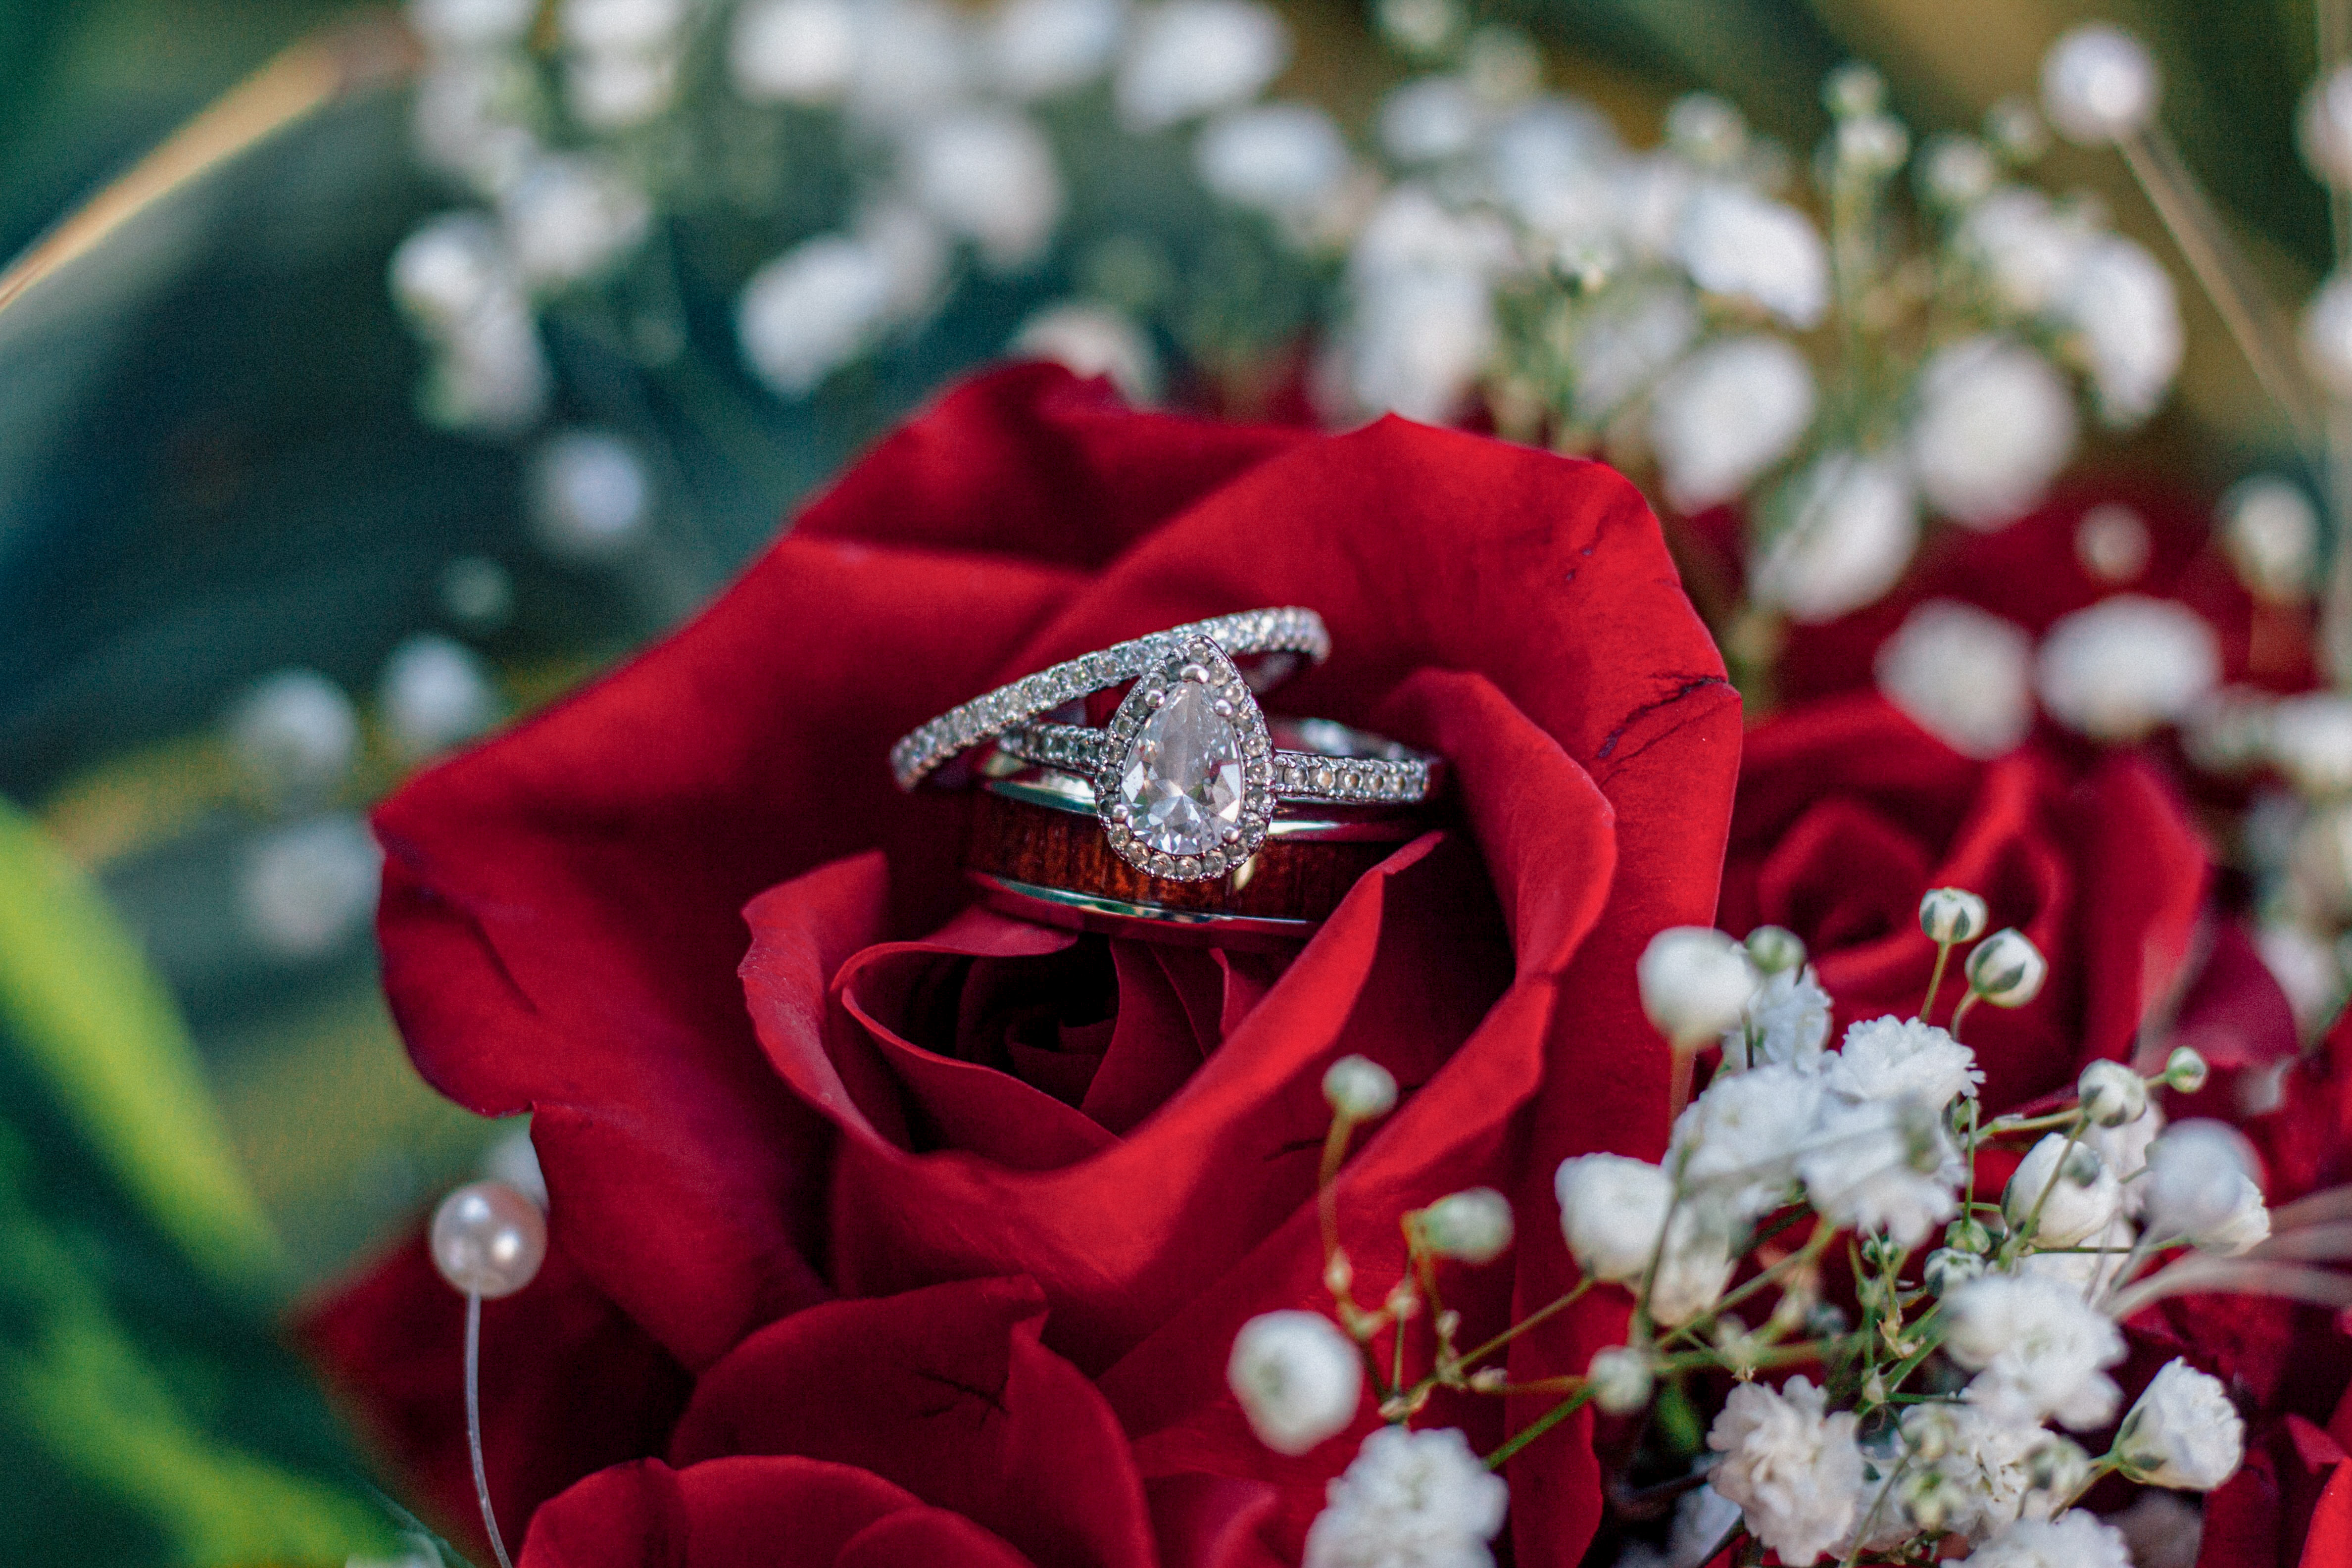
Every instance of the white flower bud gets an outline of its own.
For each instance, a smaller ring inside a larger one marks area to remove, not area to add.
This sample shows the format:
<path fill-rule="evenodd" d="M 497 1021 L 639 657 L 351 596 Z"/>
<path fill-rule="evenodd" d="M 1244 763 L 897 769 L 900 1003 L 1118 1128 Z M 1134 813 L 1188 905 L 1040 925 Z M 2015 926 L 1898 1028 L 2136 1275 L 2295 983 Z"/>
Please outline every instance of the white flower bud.
<path fill-rule="evenodd" d="M 1785 928 L 1775 925 L 1762 925 L 1749 932 L 1744 942 L 1748 955 L 1758 970 L 1768 976 L 1797 969 L 1805 963 L 1807 952 L 1802 939 Z"/>
<path fill-rule="evenodd" d="M 1985 1259 L 1978 1254 L 1944 1247 L 1932 1250 L 1922 1263 L 1922 1278 L 1929 1289 L 1940 1298 L 1960 1286 L 1982 1275 L 1985 1269 Z"/>
<path fill-rule="evenodd" d="M 532 456 L 528 482 L 530 514 L 535 534 L 551 553 L 565 561 L 582 563 L 607 562 L 625 554 L 642 539 L 651 521 L 654 504 L 653 482 L 645 460 L 629 442 L 604 431 L 568 430 L 553 436 Z"/>
<path fill-rule="evenodd" d="M 1927 196 L 1939 205 L 1955 210 L 1963 208 L 1989 195 L 1999 181 L 1999 167 L 1984 142 L 1971 137 L 1940 134 L 1930 139 L 1922 154 L 1920 181 Z"/>
<path fill-rule="evenodd" d="M 1628 1346 L 1605 1348 L 1594 1353 L 1587 1372 L 1592 1402 L 1604 1411 L 1615 1415 L 1633 1414 L 1646 1406 L 1654 1386 L 1654 1375 L 1647 1355 Z"/>
<path fill-rule="evenodd" d="M 2037 684 L 2044 705 L 2058 721 L 2097 741 L 2129 743 L 2187 716 L 2218 686 L 2222 671 L 2219 638 L 2206 619 L 2178 601 L 2119 593 L 2057 619 L 2045 636 L 2037 664 Z"/>
<path fill-rule="evenodd" d="M 397 752 L 413 761 L 429 756 L 477 737 L 499 719 L 499 700 L 482 660 L 467 647 L 445 637 L 425 633 L 404 641 L 388 657 L 380 679 L 379 703 L 384 727 Z"/>
<path fill-rule="evenodd" d="M 1649 1019 L 1677 1049 L 1689 1050 L 1709 1042 L 1735 1025 L 1759 980 L 1744 947 L 1725 933 L 1706 927 L 1675 927 L 1654 936 L 1637 963 L 1637 978 L 1643 1007 Z"/>
<path fill-rule="evenodd" d="M 2038 994 L 2047 976 L 2047 961 L 2036 946 L 2021 931 L 2007 927 L 1983 941 L 1969 952 L 1965 970 L 1971 990 L 1986 1001 L 2003 1007 L 2021 1007 L 2032 1002 Z"/>
<path fill-rule="evenodd" d="M 1135 26 L 1114 82 L 1114 99 L 1121 123 L 1132 133 L 1148 135 L 1190 118 L 1247 100 L 1281 72 L 1290 58 L 1292 45 L 1287 27 L 1275 11 L 1252 0 L 1167 0 L 1144 15 Z"/>
<path fill-rule="evenodd" d="M 2135 510 L 2117 502 L 2105 502 L 2087 508 L 2076 525 L 2074 543 L 2076 558 L 2089 575 L 2105 583 L 2123 584 L 2137 578 L 2146 568 L 2153 549 L 2147 523 Z"/>
<path fill-rule="evenodd" d="M 2124 1420 L 2113 1449 L 2124 1475 L 2147 1485 L 2210 1492 L 2234 1473 L 2243 1455 L 2243 1421 L 2218 1380 L 2176 1359 L 2163 1366 Z"/>
<path fill-rule="evenodd" d="M 529 31 L 538 9 L 536 0 L 410 0 L 405 9 L 410 25 L 426 46 L 440 50 L 457 52 L 502 48 L 520 41 Z"/>
<path fill-rule="evenodd" d="M 1938 943 L 1957 944 L 1970 942 L 1985 931 L 1989 923 L 1989 909 L 1983 898 L 1959 888 L 1931 888 L 1922 898 L 1918 916 L 1924 934 Z"/>
<path fill-rule="evenodd" d="M 1557 1170 L 1555 1183 L 1565 1241 L 1583 1273 L 1597 1279 L 1624 1283 L 1638 1280 L 1649 1266 L 1673 1199 L 1673 1182 L 1662 1167 L 1645 1162 L 1611 1154 L 1594 1154 L 1566 1159 Z"/>
<path fill-rule="evenodd" d="M 2030 1238 L 2042 1248 L 2074 1247 L 2105 1227 L 2122 1207 L 2119 1182 L 2093 1151 L 2055 1132 L 2042 1139 L 2019 1165 L 2003 1194 L 2003 1214 L 2011 1226 L 2024 1232 L 2031 1225 Z M 2088 1162 L 2078 1161 L 2078 1155 L 2089 1155 Z"/>
<path fill-rule="evenodd" d="M 857 16 L 845 0 L 755 0 L 737 10 L 730 32 L 728 66 L 737 91 L 751 100 L 816 104 L 836 101 L 847 91 L 856 63 Z"/>
<path fill-rule="evenodd" d="M 1379 1118 L 1395 1106 L 1399 1090 L 1394 1076 L 1378 1063 L 1360 1055 L 1349 1055 L 1334 1061 L 1325 1074 L 1322 1084 L 1323 1095 L 1339 1116 L 1355 1122 Z"/>
<path fill-rule="evenodd" d="M 2102 1127 L 2119 1127 L 2137 1120 L 2147 1105 L 2145 1079 L 2123 1063 L 2098 1059 L 2087 1065 L 2078 1078 L 2078 1096 L 2083 1110 L 2092 1122 Z"/>
<path fill-rule="evenodd" d="M 2325 390 L 2338 398 L 2352 398 L 2352 276 L 2339 273 L 2330 278 L 2306 307 L 2301 321 L 2300 342 L 2305 364 Z"/>
<path fill-rule="evenodd" d="M 262 679 L 237 700 L 226 717 L 231 750 L 245 772 L 273 801 L 291 804 L 320 798 L 339 790 L 350 775 L 360 745 L 357 718 L 350 699 L 328 678 L 309 669 L 288 669 Z"/>
<path fill-rule="evenodd" d="M 2209 1071 L 2205 1058 L 2192 1047 L 2181 1045 L 2168 1055 L 2164 1076 L 2168 1087 L 2183 1093 L 2193 1094 L 2203 1089 Z"/>
<path fill-rule="evenodd" d="M 2145 1200 L 2149 1231 L 2161 1242 L 2182 1240 L 2224 1251 L 2242 1251 L 2267 1234 L 2267 1212 L 2255 1218 L 2262 1194 L 2252 1177 L 2254 1157 L 2243 1136 L 2225 1123 L 2210 1120 L 2193 1120 L 2173 1124 L 2147 1150 Z M 2262 1234 L 2246 1239 L 2248 1233 L 2258 1228 Z"/>
<path fill-rule="evenodd" d="M 2069 140 L 2083 144 L 2099 144 L 2134 137 L 2152 121 L 2160 97 L 2160 82 L 2155 61 L 2144 44 L 2130 33 L 2108 25 L 2092 24 L 2074 28 L 2059 38 L 2044 58 L 2042 82 L 2043 108 L 2053 126 Z"/>
<path fill-rule="evenodd" d="M 2342 66 L 2313 85 L 2303 100 L 2298 117 L 2298 141 L 2306 163 L 2322 181 L 2339 189 L 2352 188 L 2352 66 Z"/>
<path fill-rule="evenodd" d="M 2034 718 L 2032 637 L 2021 626 L 1974 605 L 1948 599 L 1928 599 L 1911 610 L 1895 634 L 1881 644 L 1873 665 L 1878 689 L 1905 714 L 1955 750 L 1980 760 L 2009 752 L 2029 736 Z"/>
<path fill-rule="evenodd" d="M 1491 1187 L 1475 1187 L 1446 1195 L 1421 1211 L 1417 1227 L 1425 1245 L 1434 1255 L 1475 1264 L 1490 1262 L 1511 1245 L 1514 1234 L 1513 1210 L 1507 1197 Z"/>
<path fill-rule="evenodd" d="M 1277 1453 L 1300 1456 L 1347 1427 L 1354 1419 L 1361 1394 L 1362 1364 L 1357 1349 L 1330 1320 L 1313 1312 L 1291 1310 L 1265 1313 L 1247 1321 L 1236 1337 L 1227 1369 L 1228 1383 L 1258 1439 Z"/>
<path fill-rule="evenodd" d="M 1952 1221 L 1946 1228 L 1945 1238 L 1947 1246 L 1961 1251 L 1979 1254 L 1990 1253 L 1995 1239 L 1992 1230 L 1971 1213 Z"/>
<path fill-rule="evenodd" d="M 1849 118 L 1876 115 L 1885 108 L 1886 86 L 1883 74 L 1864 61 L 1848 61 L 1832 69 L 1823 82 L 1822 94 L 1824 105 L 1837 117 Z"/>
<path fill-rule="evenodd" d="M 2276 604 L 2298 604 L 2308 595 L 2318 559 L 2320 523 L 2316 508 L 2303 487 L 2274 475 L 2259 475 L 2239 482 L 2225 494 L 2221 506 L 2222 543 L 2239 579 L 2258 596 Z"/>
<path fill-rule="evenodd" d="M 2053 1434 L 2035 1445 L 2025 1458 L 2026 1476 L 2034 1489 L 2063 1497 L 2074 1495 L 2089 1479 L 2091 1460 L 2083 1448 L 2072 1439 Z"/>

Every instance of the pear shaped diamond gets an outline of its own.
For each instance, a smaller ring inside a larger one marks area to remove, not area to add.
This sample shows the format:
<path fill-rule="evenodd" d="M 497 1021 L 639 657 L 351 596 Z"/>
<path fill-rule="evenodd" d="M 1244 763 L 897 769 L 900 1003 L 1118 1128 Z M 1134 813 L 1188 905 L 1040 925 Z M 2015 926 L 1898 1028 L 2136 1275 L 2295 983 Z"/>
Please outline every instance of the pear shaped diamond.
<path fill-rule="evenodd" d="M 1264 718 L 1239 671 L 1221 647 L 1205 637 L 1172 643 L 1137 681 L 1111 721 L 1102 768 L 1094 780 L 1097 805 L 1110 847 L 1120 858 L 1154 877 L 1188 881 L 1219 877 L 1242 866 L 1264 846 L 1275 805 L 1270 742 Z"/>
<path fill-rule="evenodd" d="M 1127 809 L 1129 831 L 1153 852 L 1173 856 L 1201 856 L 1219 847 L 1240 828 L 1244 792 L 1241 739 L 1231 721 L 1214 711 L 1214 700 L 1204 684 L 1181 679 L 1169 688 L 1164 701 L 1143 724 L 1122 768 L 1117 801 Z"/>

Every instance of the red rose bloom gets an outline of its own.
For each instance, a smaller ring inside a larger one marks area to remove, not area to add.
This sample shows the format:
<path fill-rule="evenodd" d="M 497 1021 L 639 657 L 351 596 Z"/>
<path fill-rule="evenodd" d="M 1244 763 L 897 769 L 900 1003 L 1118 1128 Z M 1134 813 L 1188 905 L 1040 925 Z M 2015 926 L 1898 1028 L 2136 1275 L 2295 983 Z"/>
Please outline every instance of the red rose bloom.
<path fill-rule="evenodd" d="M 702 617 L 615 675 L 406 789 L 383 807 L 385 984 L 416 1065 L 443 1091 L 485 1115 L 532 1110 L 559 1266 L 486 1315 L 493 1491 L 530 1563 L 967 1562 L 1235 1565 L 1286 1561 L 1374 1415 L 1302 1458 L 1280 1458 L 1255 1442 L 1223 1382 L 1233 1334 L 1255 1313 L 1324 1301 L 1312 1198 L 1327 1065 L 1352 1051 L 1388 1066 L 1406 1090 L 1339 1177 L 1342 1236 L 1361 1279 L 1386 1282 L 1403 1264 L 1398 1214 L 1473 1183 L 1503 1187 L 1522 1215 L 1515 1252 L 1446 1286 L 1474 1338 L 1559 1295 L 1573 1279 L 1549 1193 L 1559 1159 L 1600 1148 L 1654 1157 L 1665 1142 L 1667 1053 L 1640 1016 L 1633 961 L 1658 928 L 1711 918 L 1739 739 L 1737 703 L 1638 493 L 1606 468 L 1392 420 L 1330 439 L 1131 413 L 1055 371 L 1023 368 L 974 382 L 877 447 Z M 960 700 L 1051 661 L 1215 612 L 1295 602 L 1324 613 L 1336 656 L 1275 696 L 1276 707 L 1360 723 L 1444 752 L 1456 780 L 1444 823 L 1366 876 L 1312 942 L 1284 959 L 1070 935 L 964 906 L 957 795 L 899 796 L 884 760 L 894 737 Z M 453 1314 L 414 1265 L 324 1307 L 307 1330 L 455 1521 L 467 1505 Z M 1601 1508 L 1586 1421 L 1548 1432 L 1508 1466 L 1517 1562 L 1576 1562 Z M 1579 1372 L 1624 1311 L 1594 1297 L 1514 1345 L 1518 1377 Z M 1546 1405 L 1461 1398 L 1427 1412 L 1488 1451 Z"/>
<path fill-rule="evenodd" d="M 2161 774 L 2136 756 L 2110 756 L 2083 773 L 2033 746 L 1989 763 L 1962 757 L 1874 695 L 1853 695 L 1796 708 L 1749 735 L 1724 879 L 1720 922 L 1736 935 L 1764 922 L 1788 926 L 1806 941 L 1842 1029 L 1856 1019 L 1918 1012 L 1934 966 L 1935 948 L 1917 923 L 1920 897 L 1933 886 L 1963 887 L 1987 899 L 1993 928 L 2020 928 L 2050 959 L 2050 979 L 2036 1001 L 2014 1010 L 1978 1006 L 1964 1029 L 1985 1073 L 1984 1105 L 1996 1113 L 2069 1085 L 2088 1059 L 2129 1056 L 2144 1020 L 2178 1003 L 2209 873 L 2206 854 Z M 2262 1050 L 2294 1054 L 2293 1022 L 2273 986 L 2277 1012 L 2245 1021 Z M 1966 989 L 1955 965 L 1946 975 L 1937 1021 Z M 2213 1058 L 2226 1068 L 2247 1050 L 2226 1045 Z"/>

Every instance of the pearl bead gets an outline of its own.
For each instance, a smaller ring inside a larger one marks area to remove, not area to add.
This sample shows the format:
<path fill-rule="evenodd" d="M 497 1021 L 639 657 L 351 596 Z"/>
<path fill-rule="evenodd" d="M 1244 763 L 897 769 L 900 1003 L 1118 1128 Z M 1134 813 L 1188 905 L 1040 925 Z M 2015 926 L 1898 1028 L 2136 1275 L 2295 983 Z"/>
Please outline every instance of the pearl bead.
<path fill-rule="evenodd" d="M 459 1291 L 496 1300 L 520 1291 L 534 1279 L 545 1258 L 547 1241 L 544 1216 L 530 1198 L 504 1183 L 483 1180 L 451 1192 L 436 1210 L 429 1231 L 433 1262 L 445 1279 Z"/>
<path fill-rule="evenodd" d="M 2141 131 L 2155 115 L 2160 87 L 2156 63 L 2144 44 L 2132 34 L 2110 26 L 2093 24 L 2072 29 L 2053 45 L 2042 62 L 2042 95 L 2045 112 L 2061 133 L 2077 143 L 2096 144 L 2122 140 Z"/>

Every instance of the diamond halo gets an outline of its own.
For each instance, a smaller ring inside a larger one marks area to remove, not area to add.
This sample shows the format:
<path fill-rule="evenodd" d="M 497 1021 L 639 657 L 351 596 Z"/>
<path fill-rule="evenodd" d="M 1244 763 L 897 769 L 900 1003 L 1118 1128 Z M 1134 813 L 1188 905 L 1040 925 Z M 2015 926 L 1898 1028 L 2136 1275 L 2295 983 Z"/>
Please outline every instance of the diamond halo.
<path fill-rule="evenodd" d="M 1207 636 L 1171 637 L 1162 644 L 1111 718 L 1094 784 L 1097 815 L 1112 851 L 1132 867 L 1162 879 L 1196 882 L 1221 877 L 1244 864 L 1263 847 L 1275 809 L 1273 748 L 1265 720 L 1244 678 L 1223 648 Z"/>

